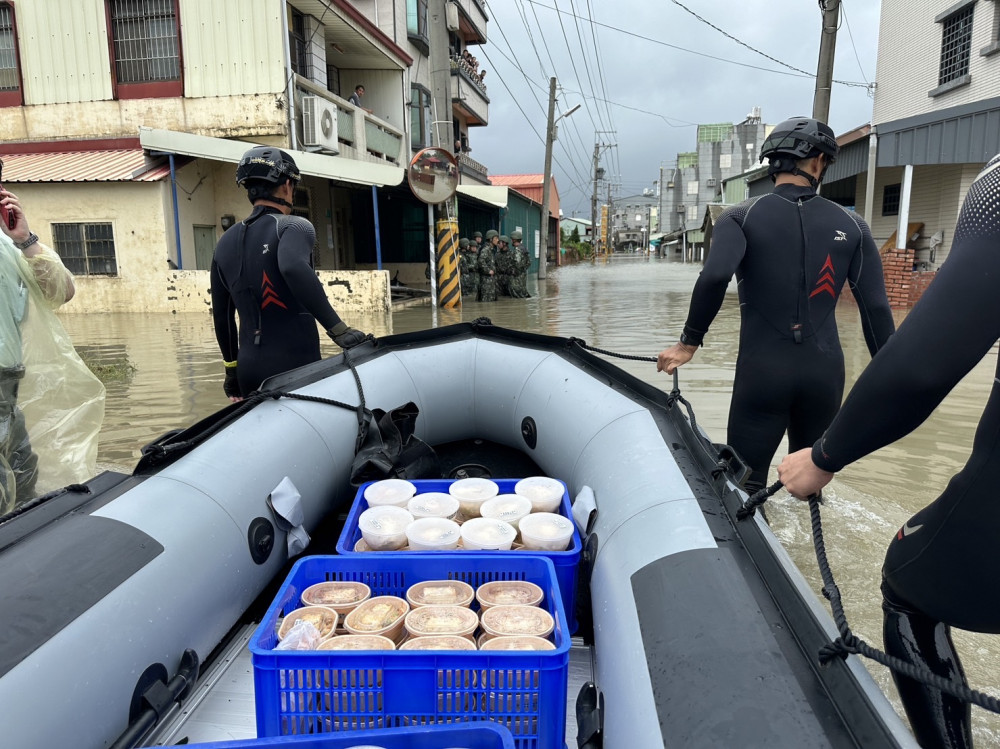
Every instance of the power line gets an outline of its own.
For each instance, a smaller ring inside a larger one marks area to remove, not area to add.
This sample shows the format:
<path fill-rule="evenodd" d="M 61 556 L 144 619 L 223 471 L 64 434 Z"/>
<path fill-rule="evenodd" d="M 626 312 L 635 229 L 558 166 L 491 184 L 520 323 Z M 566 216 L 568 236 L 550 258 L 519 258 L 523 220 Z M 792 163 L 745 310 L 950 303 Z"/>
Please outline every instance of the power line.
<path fill-rule="evenodd" d="M 756 70 L 794 77 L 801 77 L 814 78 L 814 75 L 804 71 L 799 73 L 773 69 L 736 61 L 685 48 L 665 42 L 661 40 L 646 36 L 604 23 L 593 21 L 596 25 L 636 38 L 658 45 L 706 58 Z M 525 1 L 562 14 L 566 12 L 533 0 L 523 0 Z M 842 81 L 833 81 L 848 86 L 867 88 L 867 83 Z"/>
<path fill-rule="evenodd" d="M 562 34 L 577 83 L 582 87 L 582 80 L 579 75 L 565 29 L 564 25 L 562 21 L 561 14 L 557 16 Z M 603 129 L 603 121 L 602 119 L 600 127 L 594 119 L 594 115 L 588 106 L 587 111 L 595 130 Z M 601 120 L 599 110 L 597 113 L 598 120 Z M 556 6 L 557 14 L 561 13 Z"/>
<path fill-rule="evenodd" d="M 863 79 L 870 85 L 869 79 L 866 75 L 860 60 L 857 48 L 854 40 L 849 21 L 847 17 L 846 6 L 843 0 L 841 0 L 840 6 L 843 13 L 843 17 L 846 24 L 849 37 L 856 60 Z"/>

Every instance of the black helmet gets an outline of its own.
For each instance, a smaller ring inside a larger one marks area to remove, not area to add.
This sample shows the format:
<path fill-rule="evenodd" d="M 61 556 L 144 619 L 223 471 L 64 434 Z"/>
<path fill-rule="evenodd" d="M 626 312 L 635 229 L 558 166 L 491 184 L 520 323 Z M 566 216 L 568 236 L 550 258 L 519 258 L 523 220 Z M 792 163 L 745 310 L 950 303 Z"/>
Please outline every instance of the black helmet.
<path fill-rule="evenodd" d="M 834 132 L 828 125 L 815 119 L 806 117 L 796 117 L 783 121 L 774 128 L 761 145 L 760 161 L 782 155 L 789 156 L 796 160 L 813 157 L 821 153 L 825 154 L 829 163 L 835 161 L 839 150 Z"/>
<path fill-rule="evenodd" d="M 289 154 L 277 148 L 268 146 L 259 146 L 250 149 L 242 157 L 237 167 L 236 176 L 237 184 L 242 187 L 248 187 L 248 183 L 259 181 L 268 183 L 273 186 L 281 185 L 288 179 L 299 181 L 301 176 L 296 164 Z"/>

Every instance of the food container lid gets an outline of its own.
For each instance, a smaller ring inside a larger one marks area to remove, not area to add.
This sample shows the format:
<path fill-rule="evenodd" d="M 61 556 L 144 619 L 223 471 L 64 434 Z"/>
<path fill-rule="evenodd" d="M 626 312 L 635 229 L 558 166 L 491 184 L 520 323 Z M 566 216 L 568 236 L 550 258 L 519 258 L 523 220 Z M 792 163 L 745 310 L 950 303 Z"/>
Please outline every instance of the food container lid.
<path fill-rule="evenodd" d="M 499 484 L 489 479 L 472 477 L 457 480 L 449 485 L 449 494 L 463 500 L 484 501 L 495 496 L 499 493 Z"/>
<path fill-rule="evenodd" d="M 327 581 L 311 585 L 302 592 L 301 599 L 304 605 L 318 605 L 330 607 L 341 614 L 345 614 L 352 608 L 371 596 L 371 591 L 368 585 L 360 582 L 346 581 Z"/>
<path fill-rule="evenodd" d="M 469 606 L 475 595 L 475 591 L 470 584 L 457 580 L 430 580 L 413 584 L 406 592 L 406 599 L 412 608 L 435 605 L 462 606 Z"/>
<path fill-rule="evenodd" d="M 522 479 L 515 484 L 514 493 L 528 498 L 532 503 L 534 512 L 553 512 L 560 506 L 565 490 L 563 484 L 557 480 L 546 476 L 535 476 Z"/>
<path fill-rule="evenodd" d="M 487 518 L 502 520 L 516 526 L 519 520 L 532 511 L 532 504 L 530 499 L 516 494 L 500 494 L 483 502 L 480 508 L 480 516 Z"/>
<path fill-rule="evenodd" d="M 476 645 L 466 637 L 454 635 L 434 635 L 428 636 L 411 637 L 399 647 L 399 650 L 476 650 Z"/>
<path fill-rule="evenodd" d="M 304 606 L 288 613 L 283 619 L 278 631 L 278 640 L 283 639 L 288 633 L 294 623 L 300 619 L 311 622 L 317 629 L 321 637 L 327 637 L 333 634 L 336 628 L 339 617 L 338 613 L 332 608 L 324 606 Z"/>
<path fill-rule="evenodd" d="M 350 634 L 382 634 L 393 630 L 400 625 L 410 608 L 404 599 L 394 596 L 376 596 L 368 599 L 357 606 L 347 615 L 344 621 L 344 626 Z"/>
<path fill-rule="evenodd" d="M 461 527 L 461 536 L 464 548 L 471 549 L 505 550 L 510 548 L 517 534 L 517 529 L 512 525 L 504 521 L 481 517 L 468 520 Z"/>
<path fill-rule="evenodd" d="M 539 606 L 545 597 L 542 588 L 536 584 L 526 581 L 498 581 L 481 584 L 476 590 L 476 597 L 481 607 L 486 608 L 501 605 L 516 605 Z"/>
<path fill-rule="evenodd" d="M 408 525 L 413 522 L 413 517 L 405 508 L 393 506 L 378 506 L 363 510 L 358 519 L 358 527 L 365 536 L 386 537 L 398 535 L 405 535 L 405 530 Z"/>
<path fill-rule="evenodd" d="M 551 633 L 554 628 L 554 619 L 549 612 L 539 607 L 518 605 L 502 605 L 490 607 L 482 611 L 481 622 L 484 632 L 493 636 L 508 635 L 530 635 L 544 637 Z"/>
<path fill-rule="evenodd" d="M 395 643 L 389 638 L 379 635 L 359 635 L 347 634 L 329 638 L 320 643 L 318 650 L 395 650 Z"/>
<path fill-rule="evenodd" d="M 572 520 L 556 513 L 538 512 L 527 516 L 520 521 L 519 526 L 522 541 L 526 548 L 531 548 L 549 550 L 563 550 L 567 548 L 573 535 L 575 525 Z"/>
<path fill-rule="evenodd" d="M 476 613 L 469 608 L 457 606 L 423 606 L 409 612 L 406 616 L 404 627 L 409 634 L 415 637 L 447 634 L 460 636 L 471 635 L 479 625 L 479 619 Z"/>
<path fill-rule="evenodd" d="M 520 635 L 508 636 L 498 636 L 487 639 L 479 645 L 481 650 L 519 651 L 535 651 L 554 650 L 555 646 L 552 642 L 541 637 Z"/>
<path fill-rule="evenodd" d="M 391 505 L 405 508 L 410 498 L 414 496 L 417 490 L 415 485 L 408 481 L 400 479 L 384 479 L 373 483 L 365 488 L 363 495 L 370 507 L 386 505 Z"/>
<path fill-rule="evenodd" d="M 434 517 L 453 519 L 459 509 L 459 500 L 450 494 L 439 492 L 427 492 L 412 497 L 407 504 L 407 508 L 415 518 Z"/>
<path fill-rule="evenodd" d="M 425 517 L 416 519 L 407 526 L 405 530 L 406 537 L 411 549 L 444 549 L 455 548 L 461 536 L 461 528 L 455 521 L 439 517 Z"/>

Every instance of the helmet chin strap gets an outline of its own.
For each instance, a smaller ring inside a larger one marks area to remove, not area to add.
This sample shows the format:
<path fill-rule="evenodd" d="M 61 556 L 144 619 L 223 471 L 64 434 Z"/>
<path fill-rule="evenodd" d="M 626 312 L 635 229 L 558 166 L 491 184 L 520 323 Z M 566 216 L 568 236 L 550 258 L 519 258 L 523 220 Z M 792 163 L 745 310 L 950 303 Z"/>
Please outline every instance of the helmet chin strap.
<path fill-rule="evenodd" d="M 777 174 L 782 173 L 788 173 L 804 177 L 814 189 L 818 187 L 826 171 L 828 165 L 824 165 L 819 179 L 810 173 L 798 168 L 793 160 L 790 169 L 787 162 L 792 160 L 780 158 L 771 160 L 768 169 L 768 174 L 774 183 Z"/>

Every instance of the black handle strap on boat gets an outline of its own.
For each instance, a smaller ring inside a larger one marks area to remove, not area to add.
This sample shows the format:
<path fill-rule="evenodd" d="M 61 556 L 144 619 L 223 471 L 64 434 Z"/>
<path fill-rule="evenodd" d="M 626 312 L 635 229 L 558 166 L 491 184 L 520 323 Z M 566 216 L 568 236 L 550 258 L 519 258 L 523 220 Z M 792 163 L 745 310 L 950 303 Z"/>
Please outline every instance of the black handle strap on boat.
<path fill-rule="evenodd" d="M 1000 713 L 1000 699 L 988 694 L 974 690 L 962 683 L 944 678 L 924 667 L 918 666 L 890 655 L 871 646 L 851 631 L 842 603 L 841 595 L 830 567 L 826 552 L 820 512 L 821 496 L 815 495 L 808 498 L 814 547 L 823 583 L 823 595 L 830 603 L 833 618 L 839 634 L 837 638 L 820 649 L 818 655 L 820 664 L 824 665 L 838 657 L 843 659 L 852 654 L 864 656 L 888 668 L 901 675 L 932 687 L 964 701 L 992 712 Z M 752 516 L 756 509 L 783 486 L 781 480 L 753 494 L 737 512 L 737 519 L 742 521 Z"/>
<path fill-rule="evenodd" d="M 359 450 L 364 441 L 367 420 L 371 413 L 367 410 L 362 382 L 348 348 L 343 353 L 344 361 L 352 371 L 359 394 L 359 405 L 353 405 L 333 399 L 277 390 L 254 391 L 241 401 L 239 406 L 226 416 L 191 439 L 165 445 L 155 443 L 147 446 L 143 451 L 144 457 L 149 456 L 156 460 L 163 459 L 176 452 L 182 452 L 209 438 L 242 416 L 261 402 L 285 398 L 326 404 L 355 412 L 358 420 L 358 430 L 355 447 L 355 454 Z M 369 333 L 369 338 L 374 339 Z"/>
<path fill-rule="evenodd" d="M 187 697 L 194 687 L 200 668 L 200 660 L 195 650 L 187 648 L 182 655 L 181 662 L 176 675 L 168 681 L 156 680 L 148 684 L 142 692 L 134 695 L 137 709 L 132 716 L 128 727 L 111 746 L 110 749 L 131 749 L 137 746 L 147 732 L 161 720 L 174 705 Z M 163 677 L 168 673 L 164 669 Z"/>

